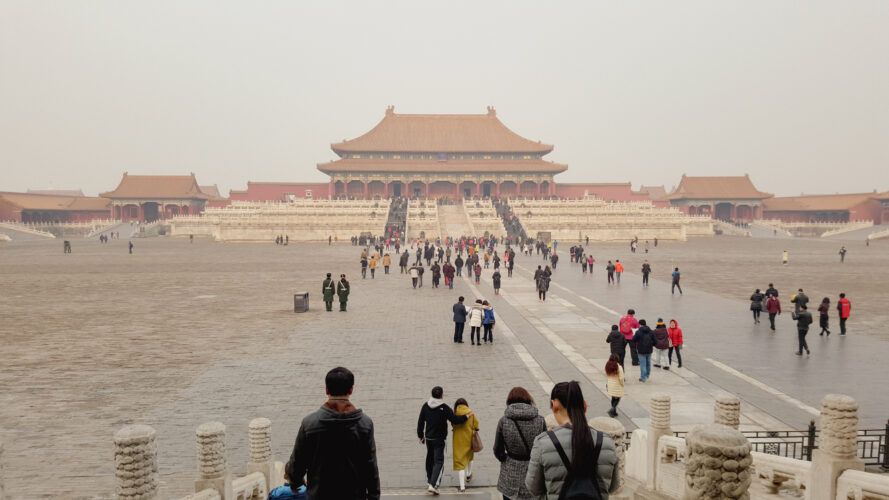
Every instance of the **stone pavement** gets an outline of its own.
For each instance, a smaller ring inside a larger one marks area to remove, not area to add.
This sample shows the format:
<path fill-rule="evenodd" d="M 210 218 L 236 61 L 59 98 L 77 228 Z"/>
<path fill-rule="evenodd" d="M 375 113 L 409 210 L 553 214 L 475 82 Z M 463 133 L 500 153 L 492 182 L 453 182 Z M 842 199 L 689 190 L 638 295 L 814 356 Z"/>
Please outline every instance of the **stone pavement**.
<path fill-rule="evenodd" d="M 609 325 L 630 305 L 648 319 L 677 317 L 688 344 L 682 372 L 656 372 L 644 387 L 631 366 L 620 418 L 629 429 L 647 424 L 647 396 L 656 388 L 673 394 L 676 429 L 712 420 L 712 398 L 722 387 L 741 396 L 744 428 L 804 428 L 820 398 L 829 391 L 853 394 L 861 404 L 862 426 L 883 425 L 887 406 L 878 360 L 885 359 L 886 344 L 862 335 L 825 339 L 810 335 L 812 359 L 795 358 L 791 322 L 783 316 L 778 335 L 751 324 L 746 303 L 692 290 L 672 298 L 665 283 L 652 280 L 651 289 L 641 289 L 638 276 L 625 273 L 621 287 L 607 287 L 600 267 L 591 279 L 563 258 L 546 304 L 537 303 L 529 272 L 539 259 L 520 256 L 514 278 L 503 278 L 503 296 L 493 296 L 486 269 L 480 286 L 460 277 L 454 290 L 432 288 L 428 271 L 423 289 L 411 289 L 409 277 L 396 273 L 362 281 L 358 273 L 358 246 L 229 244 L 162 238 L 139 240 L 134 256 L 127 255 L 124 241 L 78 243 L 75 254 L 64 256 L 54 241 L 6 244 L 0 262 L 0 340 L 0 387 L 0 440 L 4 441 L 8 495 L 27 497 L 34 477 L 55 477 L 76 497 L 113 492 L 112 433 L 128 423 L 148 424 L 157 429 L 163 498 L 189 493 L 195 473 L 194 429 L 204 421 L 219 420 L 226 424 L 229 463 L 234 473 L 243 473 L 247 457 L 247 423 L 259 415 L 272 419 L 273 449 L 277 460 L 287 460 L 300 420 L 324 401 L 323 375 L 333 366 L 346 365 L 356 373 L 355 403 L 374 419 L 383 486 L 389 491 L 422 488 L 424 448 L 415 440 L 416 416 L 433 385 L 443 385 L 448 404 L 464 396 L 480 419 L 486 449 L 475 457 L 473 487 L 496 484 L 499 463 L 492 457 L 493 432 L 510 388 L 519 384 L 530 390 L 543 414 L 548 414 L 548 391 L 554 381 L 581 380 L 593 417 L 608 409 L 602 369 L 608 348 L 604 341 Z M 491 300 L 498 318 L 493 345 L 452 344 L 451 306 L 458 295 Z M 318 294 L 324 272 L 346 272 L 354 286 L 348 313 L 324 312 Z M 292 291 L 310 290 L 312 307 L 307 314 L 292 313 Z M 443 493 L 457 484 L 447 451 Z"/>
<path fill-rule="evenodd" d="M 545 309 L 537 303 L 530 280 L 531 271 L 541 261 L 536 257 L 519 258 L 516 275 L 528 280 L 517 290 L 505 279 L 504 297 L 521 305 L 520 310 L 545 325 L 568 323 L 588 327 L 567 328 L 561 324 L 558 330 L 567 345 L 583 353 L 600 376 L 609 349 L 603 340 L 610 328 L 629 307 L 652 326 L 660 316 L 665 322 L 676 318 L 684 333 L 683 369 L 666 372 L 654 369 L 652 379 L 644 384 L 638 383 L 638 368 L 628 366 L 627 398 L 643 403 L 636 407 L 620 403 L 639 426 L 646 423 L 644 411 L 650 392 L 665 390 L 674 398 L 674 422 L 689 425 L 711 416 L 713 395 L 722 390 L 734 393 L 743 399 L 743 426 L 750 429 L 759 427 L 803 429 L 814 416 L 824 394 L 835 392 L 850 394 L 861 403 L 861 428 L 881 428 L 889 414 L 889 394 L 882 388 L 886 373 L 880 360 L 889 356 L 889 343 L 864 335 L 838 336 L 836 326 L 831 337 L 819 337 L 817 326 L 806 337 L 813 355 L 800 357 L 794 355 L 797 345 L 795 322 L 790 320 L 788 290 L 783 292 L 785 314 L 778 318 L 777 333 L 769 333 L 767 317 L 754 326 L 747 301 L 731 300 L 686 288 L 684 295 L 671 295 L 669 282 L 652 279 L 650 288 L 642 288 L 640 274 L 624 272 L 621 285 L 608 286 L 603 267 L 598 262 L 593 276 L 583 274 L 578 264 L 562 261 L 555 273 Z M 594 379 L 598 388 L 604 392 L 604 378 Z"/>

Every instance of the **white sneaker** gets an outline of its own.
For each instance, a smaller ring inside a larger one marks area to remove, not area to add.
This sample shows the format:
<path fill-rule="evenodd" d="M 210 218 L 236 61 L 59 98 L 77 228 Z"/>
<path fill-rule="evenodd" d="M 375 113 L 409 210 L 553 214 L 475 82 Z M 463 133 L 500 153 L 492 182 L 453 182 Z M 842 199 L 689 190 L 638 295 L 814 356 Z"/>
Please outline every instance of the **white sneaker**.
<path fill-rule="evenodd" d="M 439 495 L 439 493 L 438 489 L 431 485 L 429 485 L 427 491 L 427 493 L 434 495 Z"/>

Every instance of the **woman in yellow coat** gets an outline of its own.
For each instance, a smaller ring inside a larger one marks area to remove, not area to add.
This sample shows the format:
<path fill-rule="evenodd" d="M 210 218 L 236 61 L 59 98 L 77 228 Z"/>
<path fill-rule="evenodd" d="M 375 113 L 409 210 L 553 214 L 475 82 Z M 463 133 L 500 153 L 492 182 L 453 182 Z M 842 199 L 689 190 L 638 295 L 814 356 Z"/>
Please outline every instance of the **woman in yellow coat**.
<path fill-rule="evenodd" d="M 465 491 L 465 483 L 471 480 L 471 463 L 474 457 L 471 444 L 473 433 L 479 430 L 479 423 L 474 413 L 466 422 L 453 426 L 453 462 L 454 470 L 458 472 L 460 487 L 461 492 Z M 457 416 L 462 416 L 471 413 L 470 409 L 467 402 L 464 398 L 460 398 L 455 402 L 454 411 Z"/>

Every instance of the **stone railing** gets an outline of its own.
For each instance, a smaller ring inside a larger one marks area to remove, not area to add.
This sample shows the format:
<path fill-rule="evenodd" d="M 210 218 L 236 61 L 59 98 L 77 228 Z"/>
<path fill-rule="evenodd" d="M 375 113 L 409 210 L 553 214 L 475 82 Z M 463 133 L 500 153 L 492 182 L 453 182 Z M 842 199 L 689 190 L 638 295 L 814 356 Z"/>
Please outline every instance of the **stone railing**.
<path fill-rule="evenodd" d="M 870 227 L 874 225 L 873 221 L 858 221 L 845 224 L 844 227 L 840 227 L 835 229 L 829 230 L 821 234 L 821 237 L 824 238 L 853 231 Z"/>
<path fill-rule="evenodd" d="M 266 500 L 270 490 L 283 484 L 283 464 L 274 460 L 271 450 L 271 422 L 264 418 L 257 418 L 250 422 L 249 429 L 250 453 L 246 476 L 233 479 L 228 467 L 226 452 L 226 427 L 220 422 L 210 422 L 200 425 L 196 431 L 198 470 L 194 494 L 187 496 L 182 500 Z M 131 500 L 153 500 L 159 498 L 156 434 L 152 427 L 141 425 L 126 426 L 114 435 L 117 488 L 117 498 Z"/>
<path fill-rule="evenodd" d="M 855 470 L 847 470 L 841 474 L 837 482 L 837 487 L 836 500 L 884 500 L 889 499 L 889 476 L 883 475 L 878 475 Z"/>
<path fill-rule="evenodd" d="M 886 238 L 889 238 L 889 229 L 881 231 L 872 233 L 867 236 L 867 240 L 874 240 Z"/>
<path fill-rule="evenodd" d="M 20 223 L 13 221 L 8 221 L 6 222 L 0 222 L 0 228 L 5 227 L 5 228 L 22 232 L 51 239 L 56 238 L 56 236 L 49 232 L 41 230 L 35 229 L 25 224 Z"/>
<path fill-rule="evenodd" d="M 784 490 L 798 491 L 807 488 L 812 462 L 757 452 L 752 452 L 754 471 L 754 475 L 759 481 L 768 493 L 777 494 Z"/>

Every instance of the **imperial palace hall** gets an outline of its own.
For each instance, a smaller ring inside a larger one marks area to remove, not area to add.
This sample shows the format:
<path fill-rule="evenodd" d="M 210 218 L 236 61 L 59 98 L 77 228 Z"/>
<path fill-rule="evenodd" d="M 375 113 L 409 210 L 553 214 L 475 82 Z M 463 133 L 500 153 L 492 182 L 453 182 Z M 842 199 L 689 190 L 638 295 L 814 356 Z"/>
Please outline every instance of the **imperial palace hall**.
<path fill-rule="evenodd" d="M 494 109 L 489 106 L 486 114 L 433 115 L 429 114 L 397 114 L 390 105 L 381 121 L 372 129 L 360 137 L 331 145 L 332 150 L 341 158 L 333 162 L 317 165 L 319 170 L 330 176 L 329 192 L 336 197 L 342 196 L 367 198 L 397 196 L 462 199 L 477 196 L 551 196 L 555 194 L 554 175 L 566 171 L 567 166 L 546 161 L 544 157 L 553 150 L 553 146 L 524 138 L 507 128 L 498 118 Z"/>

